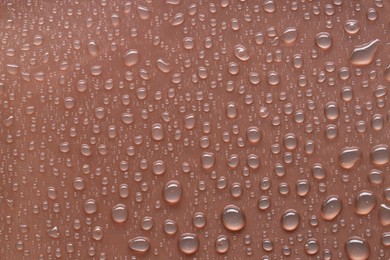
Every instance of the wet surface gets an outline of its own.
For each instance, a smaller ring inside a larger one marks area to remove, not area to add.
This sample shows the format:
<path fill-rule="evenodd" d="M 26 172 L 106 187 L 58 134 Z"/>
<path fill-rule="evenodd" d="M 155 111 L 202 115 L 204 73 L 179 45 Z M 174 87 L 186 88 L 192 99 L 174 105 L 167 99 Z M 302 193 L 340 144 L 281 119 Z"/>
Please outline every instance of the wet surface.
<path fill-rule="evenodd" d="M 387 89 L 390 82 L 390 3 L 386 1 L 286 1 L 181 0 L 41 1 L 1 1 L 0 16 L 0 181 L 0 259 L 185 259 L 390 259 L 390 127 L 390 106 Z"/>

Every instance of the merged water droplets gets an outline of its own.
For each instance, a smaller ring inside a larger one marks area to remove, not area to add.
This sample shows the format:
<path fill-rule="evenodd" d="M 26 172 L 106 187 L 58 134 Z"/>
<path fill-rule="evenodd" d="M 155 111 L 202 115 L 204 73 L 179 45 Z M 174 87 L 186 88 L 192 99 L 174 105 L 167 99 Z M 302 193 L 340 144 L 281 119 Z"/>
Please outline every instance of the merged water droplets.
<path fill-rule="evenodd" d="M 380 44 L 380 40 L 379 39 L 375 39 L 371 41 L 358 46 L 355 46 L 353 50 L 349 60 L 352 65 L 361 66 L 367 65 L 373 62 L 375 54 Z"/>
<path fill-rule="evenodd" d="M 359 147 L 353 146 L 351 147 L 344 147 L 341 151 L 339 155 L 339 163 L 342 168 L 346 169 L 350 169 L 356 166 L 358 163 L 362 158 L 362 153 Z"/>

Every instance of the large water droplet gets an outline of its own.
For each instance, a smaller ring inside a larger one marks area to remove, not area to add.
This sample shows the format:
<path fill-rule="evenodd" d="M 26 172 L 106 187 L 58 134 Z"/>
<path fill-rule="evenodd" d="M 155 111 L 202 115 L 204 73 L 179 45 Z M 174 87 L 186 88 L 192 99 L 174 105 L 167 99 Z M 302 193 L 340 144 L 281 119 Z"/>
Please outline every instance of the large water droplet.
<path fill-rule="evenodd" d="M 293 231 L 297 229 L 299 225 L 300 221 L 300 216 L 298 212 L 296 210 L 292 209 L 288 209 L 282 214 L 281 219 L 281 224 L 283 229 L 287 231 Z"/>
<path fill-rule="evenodd" d="M 221 214 L 221 217 L 224 227 L 229 230 L 234 231 L 238 231 L 244 228 L 246 223 L 246 218 L 244 212 L 238 207 L 234 205 L 230 205 L 226 206 Z"/>
<path fill-rule="evenodd" d="M 139 54 L 138 50 L 132 49 L 130 49 L 125 53 L 123 57 L 124 61 L 124 64 L 129 67 L 133 66 L 138 63 L 139 59 Z"/>
<path fill-rule="evenodd" d="M 140 236 L 133 238 L 128 241 L 129 248 L 134 251 L 140 253 L 144 253 L 148 251 L 150 247 L 150 242 L 148 238 L 143 236 Z"/>
<path fill-rule="evenodd" d="M 379 208 L 379 212 L 378 214 L 381 225 L 385 226 L 389 226 L 390 224 L 390 207 L 385 204 L 381 204 Z"/>
<path fill-rule="evenodd" d="M 376 204 L 376 200 L 375 196 L 372 191 L 362 191 L 356 196 L 355 201 L 355 212 L 360 215 L 366 215 L 370 213 L 372 211 Z"/>
<path fill-rule="evenodd" d="M 234 53 L 237 58 L 242 61 L 246 61 L 249 60 L 250 56 L 248 49 L 244 46 L 240 44 L 238 44 L 234 46 Z"/>
<path fill-rule="evenodd" d="M 188 255 L 194 254 L 198 249 L 199 247 L 199 240 L 197 235 L 192 233 L 183 233 L 185 234 L 181 234 L 178 241 L 178 246 L 181 252 Z"/>
<path fill-rule="evenodd" d="M 164 200 L 168 203 L 173 205 L 179 203 L 180 200 L 182 196 L 182 188 L 181 183 L 175 180 L 172 180 L 167 183 L 166 184 L 163 190 L 163 194 Z"/>
<path fill-rule="evenodd" d="M 329 50 L 332 45 L 332 39 L 331 35 L 327 32 L 321 32 L 317 34 L 315 38 L 315 42 L 318 47 L 324 50 Z"/>
<path fill-rule="evenodd" d="M 352 65 L 360 66 L 367 65 L 373 62 L 375 54 L 380 44 L 380 39 L 376 39 L 358 46 L 355 46 L 349 59 L 349 60 Z"/>
<path fill-rule="evenodd" d="M 370 249 L 369 245 L 366 240 L 360 237 L 354 236 L 349 238 L 347 242 L 345 244 L 345 250 L 348 256 L 351 260 L 364 260 L 369 258 L 370 254 Z"/>
<path fill-rule="evenodd" d="M 332 195 L 328 197 L 327 197 L 323 203 L 321 207 L 321 213 L 324 220 L 330 221 L 336 218 L 340 213 L 342 209 L 342 202 L 338 195 Z"/>
<path fill-rule="evenodd" d="M 97 212 L 97 202 L 93 199 L 89 199 L 84 202 L 84 209 L 85 213 L 89 214 L 93 214 L 93 213 Z"/>
<path fill-rule="evenodd" d="M 128 217 L 128 211 L 126 205 L 122 204 L 118 204 L 114 206 L 113 207 L 111 213 L 112 218 L 115 222 L 120 223 L 122 223 L 126 221 Z"/>
<path fill-rule="evenodd" d="M 389 146 L 384 144 L 380 144 L 373 147 L 371 151 L 371 158 L 372 162 L 376 165 L 381 166 L 388 164 L 390 160 L 390 153 Z"/>
<path fill-rule="evenodd" d="M 362 155 L 361 151 L 359 147 L 354 146 L 352 147 L 344 147 L 340 153 L 339 156 L 339 165 L 345 169 L 350 169 L 354 167 L 361 159 Z"/>
<path fill-rule="evenodd" d="M 298 31 L 296 27 L 289 27 L 284 31 L 282 36 L 281 39 L 287 44 L 291 44 L 295 42 L 298 37 Z"/>

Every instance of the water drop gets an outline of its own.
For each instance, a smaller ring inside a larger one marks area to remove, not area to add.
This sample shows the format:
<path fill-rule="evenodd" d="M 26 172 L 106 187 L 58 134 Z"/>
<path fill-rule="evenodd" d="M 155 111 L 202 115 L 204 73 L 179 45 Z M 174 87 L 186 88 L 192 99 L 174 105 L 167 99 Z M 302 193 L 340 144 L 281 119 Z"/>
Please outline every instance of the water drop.
<path fill-rule="evenodd" d="M 242 61 L 246 61 L 249 60 L 250 56 L 248 49 L 244 46 L 240 44 L 238 44 L 234 46 L 234 53 L 237 58 Z"/>
<path fill-rule="evenodd" d="M 390 224 L 390 207 L 385 204 L 381 204 L 379 208 L 379 214 L 378 212 L 379 220 L 382 226 L 389 226 Z"/>
<path fill-rule="evenodd" d="M 215 162 L 215 158 L 214 153 L 208 152 L 203 152 L 201 155 L 201 160 L 202 168 L 206 170 L 211 168 L 213 167 Z"/>
<path fill-rule="evenodd" d="M 351 20 L 347 20 L 344 24 L 344 28 L 347 33 L 351 35 L 356 34 L 360 29 L 360 27 L 358 21 L 354 19 L 349 19 Z"/>
<path fill-rule="evenodd" d="M 313 238 L 309 238 L 306 243 L 305 246 L 305 252 L 309 255 L 314 255 L 318 253 L 319 249 L 319 243 L 317 239 Z"/>
<path fill-rule="evenodd" d="M 298 37 L 298 31 L 296 27 L 289 27 L 284 31 L 282 36 L 281 39 L 287 44 L 291 44 L 295 42 Z"/>
<path fill-rule="evenodd" d="M 215 249 L 218 253 L 222 254 L 227 252 L 229 249 L 230 243 L 229 238 L 225 235 L 219 235 L 216 240 L 215 243 Z"/>
<path fill-rule="evenodd" d="M 123 204 L 118 204 L 114 206 L 113 207 L 111 211 L 111 216 L 114 221 L 118 223 L 122 223 L 126 221 L 128 217 L 128 212 L 127 207 Z"/>
<path fill-rule="evenodd" d="M 378 166 L 382 166 L 388 164 L 390 160 L 390 153 L 389 146 L 384 144 L 381 144 L 374 146 L 371 151 L 371 159 L 374 164 Z"/>
<path fill-rule="evenodd" d="M 234 205 L 229 205 L 224 208 L 222 214 L 221 212 L 221 217 L 223 224 L 225 228 L 231 231 L 238 231 L 244 228 L 246 223 L 246 218 L 244 212 L 238 207 Z"/>
<path fill-rule="evenodd" d="M 344 147 L 341 151 L 339 155 L 339 163 L 342 168 L 346 169 L 350 169 L 354 167 L 360 161 L 362 157 L 361 149 L 355 146 L 354 146 L 352 147 Z"/>
<path fill-rule="evenodd" d="M 187 255 L 195 254 L 194 253 L 198 251 L 199 245 L 199 240 L 197 235 L 192 233 L 183 233 L 185 234 L 181 234 L 178 241 L 178 246 L 181 252 L 182 252 Z"/>
<path fill-rule="evenodd" d="M 340 213 L 343 205 L 341 199 L 336 195 L 331 195 L 326 198 L 322 204 L 321 209 L 321 214 L 324 220 L 330 221 L 336 218 Z"/>
<path fill-rule="evenodd" d="M 332 45 L 332 39 L 331 35 L 327 32 L 321 32 L 317 34 L 315 38 L 316 45 L 323 50 L 328 50 Z"/>
<path fill-rule="evenodd" d="M 171 70 L 171 65 L 167 62 L 161 58 L 157 60 L 156 64 L 158 68 L 159 68 L 161 72 L 165 73 L 169 73 Z"/>
<path fill-rule="evenodd" d="M 175 180 L 171 180 L 165 184 L 165 186 L 163 190 L 163 194 L 164 200 L 168 203 L 173 205 L 179 203 L 180 200 L 182 196 L 182 186 L 179 182 Z"/>
<path fill-rule="evenodd" d="M 362 191 L 356 196 L 355 201 L 355 212 L 360 215 L 366 215 L 370 213 L 374 208 L 376 204 L 376 200 L 375 196 L 372 191 L 368 191 L 364 190 L 366 191 Z"/>
<path fill-rule="evenodd" d="M 89 199 L 84 202 L 84 212 L 88 214 L 92 214 L 96 212 L 97 212 L 97 202 L 93 199 Z"/>
<path fill-rule="evenodd" d="M 164 130 L 162 125 L 158 123 L 154 124 L 153 123 L 151 130 L 151 135 L 153 140 L 160 141 L 164 139 L 165 133 L 164 135 Z"/>
<path fill-rule="evenodd" d="M 164 226 L 164 232 L 169 235 L 173 235 L 176 234 L 176 233 L 178 229 L 177 223 L 173 220 L 167 219 L 166 221 L 165 219 Z"/>
<path fill-rule="evenodd" d="M 353 65 L 358 66 L 362 66 L 367 65 L 373 62 L 374 58 L 375 55 L 380 44 L 380 39 L 376 39 L 358 46 L 355 46 L 349 59 L 350 63 Z"/>
<path fill-rule="evenodd" d="M 300 216 L 298 212 L 296 210 L 292 209 L 288 209 L 282 214 L 281 219 L 281 224 L 283 229 L 287 231 L 293 231 L 297 229 L 299 225 L 300 221 Z"/>
<path fill-rule="evenodd" d="M 124 61 L 124 64 L 129 67 L 133 66 L 138 63 L 139 59 L 139 54 L 138 50 L 132 49 L 130 49 L 125 53 L 123 57 Z"/>
<path fill-rule="evenodd" d="M 139 236 L 134 238 L 133 238 L 128 241 L 128 245 L 130 249 L 138 253 L 144 253 L 148 251 L 151 245 L 150 246 L 150 242 L 148 238 L 143 236 Z"/>

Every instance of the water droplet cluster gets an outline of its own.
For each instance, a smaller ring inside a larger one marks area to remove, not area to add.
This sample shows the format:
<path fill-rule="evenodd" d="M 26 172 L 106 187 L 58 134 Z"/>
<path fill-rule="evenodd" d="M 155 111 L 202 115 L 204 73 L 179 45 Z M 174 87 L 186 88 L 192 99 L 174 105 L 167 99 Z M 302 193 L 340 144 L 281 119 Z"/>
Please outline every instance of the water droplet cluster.
<path fill-rule="evenodd" d="M 367 1 L 263 1 L 107 0 L 35 1 L 3 2 L 0 21 L 0 157 L 0 200 L 1 204 L 0 255 L 8 259 L 117 259 L 183 259 L 188 256 L 204 259 L 348 259 L 390 259 L 390 105 L 387 90 L 390 83 L 390 36 L 389 3 L 383 0 Z"/>

